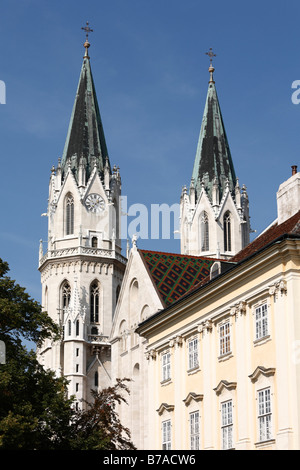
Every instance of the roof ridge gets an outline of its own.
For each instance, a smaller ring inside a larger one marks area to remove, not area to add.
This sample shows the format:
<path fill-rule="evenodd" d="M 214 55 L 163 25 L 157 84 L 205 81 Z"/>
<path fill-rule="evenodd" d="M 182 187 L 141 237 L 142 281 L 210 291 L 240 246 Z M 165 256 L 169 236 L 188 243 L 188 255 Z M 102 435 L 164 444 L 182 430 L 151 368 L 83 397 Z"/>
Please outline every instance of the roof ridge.
<path fill-rule="evenodd" d="M 232 259 L 233 262 L 238 262 L 246 258 L 256 252 L 262 249 L 269 244 L 281 236 L 288 234 L 294 234 L 298 232 L 300 233 L 300 210 L 291 216 L 291 217 L 280 224 L 278 224 L 278 221 L 271 224 L 259 235 L 250 243 L 243 249 L 236 254 Z"/>
<path fill-rule="evenodd" d="M 137 250 L 143 253 L 154 253 L 168 255 L 173 256 L 177 256 L 189 258 L 193 258 L 199 260 L 205 260 L 220 261 L 224 262 L 228 261 L 228 260 L 220 258 L 217 258 L 205 256 L 192 255 L 179 253 L 167 252 L 155 250 L 139 249 Z"/>

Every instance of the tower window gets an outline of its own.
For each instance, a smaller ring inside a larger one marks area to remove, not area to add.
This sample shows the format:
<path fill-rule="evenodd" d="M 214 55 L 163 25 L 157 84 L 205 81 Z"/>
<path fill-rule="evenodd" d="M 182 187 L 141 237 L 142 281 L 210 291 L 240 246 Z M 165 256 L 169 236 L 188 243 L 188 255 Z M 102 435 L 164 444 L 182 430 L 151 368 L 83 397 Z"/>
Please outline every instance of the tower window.
<path fill-rule="evenodd" d="M 200 219 L 200 223 L 201 243 L 201 250 L 204 251 L 208 251 L 209 249 L 209 223 L 208 216 L 206 212 L 203 212 Z"/>
<path fill-rule="evenodd" d="M 99 287 L 99 283 L 96 281 L 92 283 L 90 290 L 90 319 L 91 323 L 98 323 L 99 321 L 99 291 L 100 291 Z"/>
<path fill-rule="evenodd" d="M 66 225 L 66 235 L 69 235 L 74 233 L 74 199 L 72 195 L 70 194 L 69 193 L 66 197 L 66 221 L 65 219 Z"/>
<path fill-rule="evenodd" d="M 63 311 L 65 311 L 68 307 L 70 302 L 71 294 L 71 288 L 69 283 L 67 282 L 65 282 L 62 287 L 62 303 Z"/>
<path fill-rule="evenodd" d="M 98 246 L 98 241 L 97 237 L 94 236 L 93 238 L 92 236 L 91 245 L 93 248 L 97 248 Z"/>
<path fill-rule="evenodd" d="M 76 336 L 79 336 L 79 320 L 77 320 L 76 323 Z"/>
<path fill-rule="evenodd" d="M 223 219 L 224 225 L 224 250 L 227 251 L 231 251 L 231 216 L 230 212 L 226 212 L 224 216 L 224 221 Z"/>
<path fill-rule="evenodd" d="M 97 387 L 98 387 L 99 380 L 98 379 L 98 371 L 96 371 L 94 375 L 94 386 Z"/>

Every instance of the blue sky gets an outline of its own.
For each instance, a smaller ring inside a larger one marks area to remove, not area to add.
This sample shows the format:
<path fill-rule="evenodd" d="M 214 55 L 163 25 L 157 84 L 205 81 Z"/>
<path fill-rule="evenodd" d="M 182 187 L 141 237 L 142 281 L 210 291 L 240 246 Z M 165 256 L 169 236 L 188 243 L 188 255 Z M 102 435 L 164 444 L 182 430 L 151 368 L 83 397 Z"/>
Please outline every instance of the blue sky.
<path fill-rule="evenodd" d="M 77 1 L 12 0 L 2 3 L 0 15 L 1 58 L 0 79 L 6 84 L 6 104 L 0 104 L 0 164 L 1 171 L 0 200 L 0 257 L 9 263 L 12 277 L 25 287 L 33 298 L 40 300 L 40 279 L 38 268 L 39 239 L 47 240 L 47 219 L 41 216 L 47 209 L 48 186 L 51 168 L 62 154 L 82 62 L 84 34 L 81 28 L 88 19 L 94 31 L 90 36 L 90 57 L 111 163 L 119 165 L 122 179 L 122 193 L 128 197 L 128 204 L 178 203 L 182 186 L 190 182 L 207 90 L 209 61 L 205 53 L 211 46 L 217 55 L 214 61 L 216 86 L 237 176 L 248 189 L 252 226 L 259 234 L 276 216 L 276 192 L 280 184 L 291 176 L 291 165 L 299 165 L 300 106 L 292 103 L 292 82 L 300 79 L 299 52 L 299 29 L 300 3 L 293 0 L 283 1 L 253 0 L 249 2 L 234 1 L 166 0 L 95 0 Z M 143 248 L 179 252 L 179 241 L 142 240 L 137 245 Z"/>

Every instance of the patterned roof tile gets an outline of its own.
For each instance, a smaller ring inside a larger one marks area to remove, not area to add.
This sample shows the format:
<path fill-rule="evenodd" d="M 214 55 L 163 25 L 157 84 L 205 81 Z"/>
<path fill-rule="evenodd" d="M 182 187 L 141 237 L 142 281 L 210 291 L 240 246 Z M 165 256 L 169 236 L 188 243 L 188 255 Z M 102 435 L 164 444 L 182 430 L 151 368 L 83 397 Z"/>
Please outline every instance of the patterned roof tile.
<path fill-rule="evenodd" d="M 212 264 L 216 261 L 215 259 L 169 253 L 143 250 L 139 250 L 150 274 L 160 296 L 166 306 L 171 304 L 176 301 L 209 275 Z"/>

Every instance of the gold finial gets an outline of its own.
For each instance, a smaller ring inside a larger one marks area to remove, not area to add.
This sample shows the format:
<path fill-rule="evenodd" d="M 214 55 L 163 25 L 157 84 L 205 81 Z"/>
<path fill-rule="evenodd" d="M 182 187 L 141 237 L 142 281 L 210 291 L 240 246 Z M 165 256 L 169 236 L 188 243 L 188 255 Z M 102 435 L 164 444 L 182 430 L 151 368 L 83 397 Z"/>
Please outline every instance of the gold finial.
<path fill-rule="evenodd" d="M 88 49 L 90 46 L 90 44 L 88 40 L 88 36 L 90 32 L 94 32 L 92 31 L 94 30 L 89 27 L 89 23 L 87 20 L 86 25 L 87 26 L 80 28 L 86 32 L 86 40 L 84 44 L 84 46 L 86 50 L 85 54 L 84 58 L 85 57 L 89 58 L 88 53 Z"/>
<path fill-rule="evenodd" d="M 213 73 L 215 69 L 214 68 L 212 64 L 212 61 L 213 57 L 216 57 L 216 54 L 213 53 L 212 48 L 210 48 L 208 53 L 207 51 L 206 54 L 207 55 L 210 57 L 210 66 L 208 70 L 210 73 L 210 79 L 209 83 L 215 83 L 213 79 Z"/>

